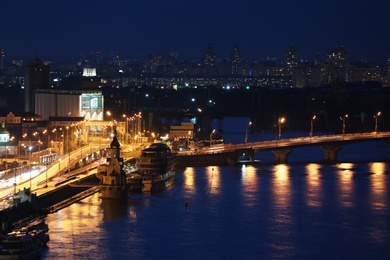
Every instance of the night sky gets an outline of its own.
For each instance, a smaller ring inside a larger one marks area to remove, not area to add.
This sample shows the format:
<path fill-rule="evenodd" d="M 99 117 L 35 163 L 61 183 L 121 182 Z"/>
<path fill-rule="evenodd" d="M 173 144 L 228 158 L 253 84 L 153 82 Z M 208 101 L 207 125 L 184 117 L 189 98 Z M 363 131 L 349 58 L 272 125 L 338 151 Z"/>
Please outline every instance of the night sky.
<path fill-rule="evenodd" d="M 334 47 L 342 45 L 346 47 L 351 61 L 364 60 L 385 64 L 386 60 L 386 51 L 390 50 L 389 16 L 390 0 L 329 0 L 325 1 L 291 0 L 274 0 L 270 1 L 252 0 L 199 0 L 195 1 L 177 0 L 150 0 L 140 1 L 118 0 L 50 0 L 28 1 L 2 0 L 0 4 L 1 16 L 1 30 L 0 45 L 6 52 L 6 60 L 21 57 L 38 55 L 45 59 L 57 59 L 64 56 L 76 55 L 98 51 L 104 52 L 120 52 L 127 56 L 136 57 L 158 53 L 177 52 L 182 59 L 201 59 L 208 44 L 212 43 L 218 58 L 229 57 L 231 50 L 235 43 L 239 45 L 243 59 L 264 59 L 268 57 L 283 59 L 284 51 L 292 43 L 299 49 L 299 58 L 312 60 L 317 52 L 323 57 Z"/>

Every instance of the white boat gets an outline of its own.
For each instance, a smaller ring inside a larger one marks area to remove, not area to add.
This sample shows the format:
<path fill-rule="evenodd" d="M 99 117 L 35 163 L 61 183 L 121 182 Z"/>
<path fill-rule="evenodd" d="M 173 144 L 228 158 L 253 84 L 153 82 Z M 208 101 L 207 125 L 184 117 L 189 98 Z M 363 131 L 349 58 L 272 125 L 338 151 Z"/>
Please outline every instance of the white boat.
<path fill-rule="evenodd" d="M 133 191 L 140 188 L 144 192 L 153 192 L 168 188 L 174 183 L 175 175 L 175 163 L 176 155 L 172 153 L 170 148 L 166 144 L 160 143 L 153 143 L 148 147 L 142 150 L 141 155 L 136 160 L 138 171 L 138 176 L 140 177 L 134 179 L 132 183 L 141 183 L 141 185 L 134 185 Z M 128 180 L 129 183 L 129 177 Z"/>

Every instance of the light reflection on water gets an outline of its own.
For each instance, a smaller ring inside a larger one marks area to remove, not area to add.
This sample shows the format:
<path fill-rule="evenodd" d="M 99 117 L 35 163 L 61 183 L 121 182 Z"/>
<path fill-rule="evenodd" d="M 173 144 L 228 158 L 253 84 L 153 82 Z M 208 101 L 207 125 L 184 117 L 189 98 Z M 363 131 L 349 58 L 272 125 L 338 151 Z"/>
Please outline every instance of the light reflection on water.
<path fill-rule="evenodd" d="M 242 165 L 241 168 L 241 179 L 243 190 L 242 188 L 243 204 L 244 202 L 247 207 L 255 206 L 259 198 L 257 197 L 259 186 L 259 178 L 257 175 L 257 170 L 254 166 L 250 166 Z"/>
<path fill-rule="evenodd" d="M 184 171 L 183 173 L 184 177 L 184 184 L 183 188 L 184 192 L 184 196 L 187 198 L 191 198 L 190 197 L 195 195 L 196 188 L 195 183 L 195 169 L 192 167 L 187 167 Z"/>
<path fill-rule="evenodd" d="M 390 235 L 389 180 L 388 163 L 369 163 L 365 164 L 349 163 L 334 165 L 325 165 L 312 163 L 292 165 L 263 165 L 235 167 L 190 167 L 177 171 L 176 181 L 173 188 L 155 195 L 132 194 L 125 205 L 101 200 L 97 194 L 47 217 L 51 240 L 43 259 L 65 258 L 74 259 L 118 259 L 122 258 L 145 259 L 216 259 L 226 258 L 240 259 L 244 258 L 257 259 L 283 258 L 296 259 L 329 259 L 339 258 L 366 259 L 370 258 L 383 259 L 389 254 Z M 188 202 L 188 207 L 184 207 L 183 202 Z"/>
<path fill-rule="evenodd" d="M 353 179 L 352 179 L 354 174 L 353 170 L 354 164 L 350 163 L 342 163 L 338 165 L 337 166 L 337 172 L 339 180 L 338 184 L 340 193 L 339 202 L 340 203 L 344 206 L 352 207 L 354 202 L 353 199 L 353 194 L 354 190 L 353 183 Z"/>
<path fill-rule="evenodd" d="M 206 172 L 208 184 L 207 189 L 207 193 L 212 195 L 216 195 L 220 194 L 221 190 L 220 183 L 220 167 L 212 166 L 208 166 L 210 167 L 206 167 Z"/>
<path fill-rule="evenodd" d="M 322 192 L 321 179 L 320 168 L 322 167 L 318 164 L 311 163 L 311 164 L 306 165 L 305 168 L 307 175 L 307 188 L 305 192 L 306 194 L 306 205 L 310 207 L 320 207 L 321 205 L 321 197 L 323 196 Z"/>
<path fill-rule="evenodd" d="M 291 189 L 290 173 L 289 171 L 290 167 L 288 165 L 282 164 L 278 164 L 280 165 L 275 165 L 273 168 L 273 175 L 274 177 L 271 182 L 273 194 L 272 195 L 275 207 L 283 210 L 287 210 L 290 206 L 290 199 L 292 198 Z M 283 213 L 288 215 L 288 212 Z"/>

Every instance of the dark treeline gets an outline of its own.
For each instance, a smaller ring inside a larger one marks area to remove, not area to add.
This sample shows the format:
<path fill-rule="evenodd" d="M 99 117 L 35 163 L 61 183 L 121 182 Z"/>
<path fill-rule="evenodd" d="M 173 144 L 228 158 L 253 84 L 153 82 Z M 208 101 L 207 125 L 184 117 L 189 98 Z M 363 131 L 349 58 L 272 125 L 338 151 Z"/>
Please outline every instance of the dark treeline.
<path fill-rule="evenodd" d="M 390 90 L 375 84 L 351 84 L 341 83 L 319 88 L 294 88 L 272 89 L 265 88 L 231 89 L 224 89 L 212 87 L 204 88 L 158 89 L 145 87 L 116 89 L 109 88 L 103 89 L 107 109 L 111 109 L 118 119 L 124 113 L 132 111 L 141 111 L 145 114 L 153 111 L 154 117 L 173 117 L 179 119 L 188 116 L 204 117 L 206 116 L 215 118 L 229 116 L 242 116 L 254 119 L 254 127 L 258 130 L 276 130 L 278 118 L 284 116 L 286 120 L 283 129 L 309 131 L 311 118 L 316 115 L 314 122 L 315 131 L 342 133 L 342 117 L 348 115 L 346 121 L 346 133 L 357 132 L 369 132 L 375 130 L 375 115 L 380 111 L 381 115 L 378 119 L 378 131 L 390 130 L 389 118 L 390 112 Z M 152 129 L 156 132 L 160 129 Z"/>

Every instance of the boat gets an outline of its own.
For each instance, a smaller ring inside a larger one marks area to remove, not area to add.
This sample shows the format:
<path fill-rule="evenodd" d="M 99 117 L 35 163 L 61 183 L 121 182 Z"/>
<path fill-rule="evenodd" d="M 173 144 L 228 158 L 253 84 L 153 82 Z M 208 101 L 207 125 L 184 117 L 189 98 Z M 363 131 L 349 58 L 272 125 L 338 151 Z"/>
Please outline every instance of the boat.
<path fill-rule="evenodd" d="M 175 162 L 176 156 L 166 144 L 162 143 L 154 143 L 142 150 L 141 155 L 136 160 L 138 170 L 137 173 L 128 174 L 127 180 L 128 184 L 133 185 L 129 188 L 132 191 L 153 192 L 169 188 L 174 183 L 175 175 Z"/>
<path fill-rule="evenodd" d="M 50 239 L 48 233 L 48 226 L 43 219 L 37 219 L 30 222 L 24 226 L 15 228 L 14 230 L 10 232 L 5 235 L 1 235 L 0 252 L 0 259 L 36 259 L 40 256 L 42 251 L 46 246 Z"/>
<path fill-rule="evenodd" d="M 126 175 L 123 169 L 123 158 L 120 157 L 120 145 L 117 139 L 116 134 L 116 129 L 114 126 L 114 134 L 113 139 L 110 145 L 109 151 L 109 155 L 107 159 L 107 164 L 102 164 L 97 167 L 96 177 L 100 179 L 99 187 L 101 198 L 106 199 L 119 199 L 127 197 L 127 192 Z"/>
<path fill-rule="evenodd" d="M 261 163 L 261 161 L 253 159 L 252 157 L 245 153 L 244 153 L 237 158 L 238 159 L 233 159 L 229 158 L 227 159 L 227 163 L 230 165 L 250 165 L 257 164 Z"/>

